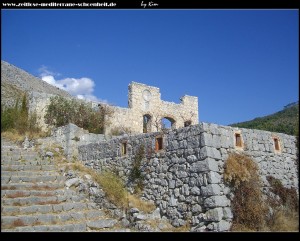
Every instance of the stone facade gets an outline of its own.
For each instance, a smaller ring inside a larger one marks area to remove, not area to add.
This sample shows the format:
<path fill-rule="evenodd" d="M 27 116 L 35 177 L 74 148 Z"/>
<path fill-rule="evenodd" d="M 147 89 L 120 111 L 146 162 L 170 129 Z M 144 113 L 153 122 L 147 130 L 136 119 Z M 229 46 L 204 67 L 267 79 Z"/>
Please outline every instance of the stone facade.
<path fill-rule="evenodd" d="M 154 132 L 155 131 L 161 130 L 161 119 L 165 118 L 171 121 L 172 125 L 172 129 L 179 128 L 189 124 L 193 125 L 198 124 L 198 98 L 193 96 L 188 96 L 186 95 L 181 98 L 181 103 L 178 104 L 161 100 L 160 88 L 158 88 L 139 83 L 133 82 L 128 87 L 128 108 L 113 107 L 113 116 L 109 118 L 110 125 L 106 128 L 105 133 L 108 134 L 115 128 L 123 129 L 132 133 Z M 148 119 L 148 123 L 145 127 L 143 119 L 145 115 Z"/>
<path fill-rule="evenodd" d="M 200 124 L 169 131 L 143 134 L 132 136 L 124 135 L 108 141 L 79 146 L 79 157 L 86 166 L 99 170 L 108 168 L 118 173 L 126 182 L 130 172 L 133 159 L 140 145 L 145 145 L 145 157 L 142 164 L 142 172 L 145 176 L 143 198 L 154 201 L 160 209 L 161 215 L 169 219 L 174 226 L 181 226 L 187 221 L 191 222 L 193 231 L 202 231 L 206 230 L 219 231 L 229 230 L 233 216 L 231 211 L 230 196 L 230 190 L 224 183 L 223 179 L 224 163 L 230 152 L 238 152 L 243 153 L 251 157 L 258 163 L 260 175 L 265 189 L 270 187 L 266 177 L 270 175 L 280 180 L 287 187 L 295 187 L 298 191 L 298 181 L 296 161 L 296 138 L 285 134 L 215 125 L 216 124 L 200 123 Z M 160 145 L 157 144 L 160 139 Z"/>

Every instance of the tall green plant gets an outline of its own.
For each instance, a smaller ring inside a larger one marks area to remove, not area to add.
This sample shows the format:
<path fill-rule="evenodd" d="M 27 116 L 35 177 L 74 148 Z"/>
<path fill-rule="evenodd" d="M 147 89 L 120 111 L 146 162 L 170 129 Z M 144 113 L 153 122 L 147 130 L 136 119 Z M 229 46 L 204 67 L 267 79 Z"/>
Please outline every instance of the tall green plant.
<path fill-rule="evenodd" d="M 144 184 L 143 186 L 144 176 L 141 171 L 142 161 L 145 157 L 145 150 L 144 145 L 140 145 L 135 156 L 134 157 L 132 164 L 132 167 L 129 176 L 129 180 L 136 185 L 135 187 L 135 191 L 138 192 L 139 190 L 143 190 Z"/>
<path fill-rule="evenodd" d="M 37 124 L 37 118 L 35 113 L 29 114 L 27 95 L 25 93 L 22 98 L 21 106 L 19 103 L 19 98 L 17 99 L 15 104 L 14 107 L 7 107 L 5 108 L 1 103 L 1 132 L 11 130 L 13 129 L 18 131 L 19 134 L 23 134 L 28 131 L 31 132 L 36 132 L 40 131 L 40 130 Z"/>

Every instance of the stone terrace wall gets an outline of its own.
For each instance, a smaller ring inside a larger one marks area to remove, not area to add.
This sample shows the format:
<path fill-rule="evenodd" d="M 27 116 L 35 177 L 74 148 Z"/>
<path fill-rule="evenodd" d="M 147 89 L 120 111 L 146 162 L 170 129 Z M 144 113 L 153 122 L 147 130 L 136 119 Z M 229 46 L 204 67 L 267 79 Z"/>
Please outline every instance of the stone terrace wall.
<path fill-rule="evenodd" d="M 296 161 L 296 137 L 280 133 L 240 128 L 234 128 L 227 126 L 221 126 L 214 124 L 203 123 L 203 127 L 204 131 L 202 140 L 205 141 L 201 144 L 205 145 L 208 152 L 208 156 L 216 160 L 221 159 L 219 163 L 221 172 L 223 172 L 223 165 L 228 156 L 228 153 L 233 151 L 246 154 L 254 159 L 258 164 L 261 178 L 265 187 L 269 187 L 269 183 L 265 178 L 270 175 L 280 180 L 286 188 L 294 187 L 298 190 L 298 181 Z M 235 133 L 240 133 L 242 140 L 242 147 L 235 147 Z M 278 138 L 279 142 L 280 151 L 275 151 L 274 138 Z"/>
<path fill-rule="evenodd" d="M 265 188 L 269 185 L 266 179 L 266 175 L 271 175 L 281 180 L 285 186 L 298 188 L 298 182 L 295 162 L 296 157 L 295 142 L 295 137 L 277 133 L 220 126 L 214 124 L 200 123 L 199 125 L 191 126 L 170 131 L 162 135 L 163 139 L 163 150 L 155 151 L 155 137 L 161 133 L 142 134 L 134 136 L 122 136 L 106 142 L 84 145 L 78 148 L 80 158 L 86 166 L 99 170 L 107 168 L 117 171 L 126 181 L 131 168 L 131 161 L 140 145 L 145 144 L 146 156 L 143 162 L 142 170 L 145 175 L 143 197 L 149 200 L 153 200 L 160 209 L 162 215 L 166 216 L 174 226 L 183 225 L 187 220 L 191 221 L 193 231 L 209 230 L 216 231 L 228 231 L 231 225 L 232 215 L 229 198 L 230 194 L 230 189 L 224 185 L 223 180 L 224 162 L 231 151 L 243 152 L 257 160 Z M 243 143 L 242 147 L 235 147 L 235 133 L 240 133 Z M 281 148 L 280 152 L 274 152 L 273 136 L 279 139 Z M 127 142 L 127 154 L 122 156 L 122 142 Z"/>

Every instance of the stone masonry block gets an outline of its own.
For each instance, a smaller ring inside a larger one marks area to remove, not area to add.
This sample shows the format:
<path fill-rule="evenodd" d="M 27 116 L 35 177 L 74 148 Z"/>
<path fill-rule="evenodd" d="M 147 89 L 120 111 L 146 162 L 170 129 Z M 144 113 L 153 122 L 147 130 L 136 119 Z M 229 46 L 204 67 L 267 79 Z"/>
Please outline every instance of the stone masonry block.
<path fill-rule="evenodd" d="M 204 219 L 207 221 L 218 221 L 222 220 L 223 216 L 223 209 L 219 207 L 217 208 L 211 209 L 206 212 L 205 215 L 206 218 Z"/>
<path fill-rule="evenodd" d="M 225 207 L 230 205 L 230 200 L 225 196 L 212 196 L 210 197 L 205 199 L 204 202 L 204 206 L 209 208 L 214 207 Z"/>
<path fill-rule="evenodd" d="M 202 186 L 201 188 L 201 192 L 203 196 L 215 196 L 220 194 L 221 190 L 220 186 L 217 184 L 210 184 L 206 186 Z"/>

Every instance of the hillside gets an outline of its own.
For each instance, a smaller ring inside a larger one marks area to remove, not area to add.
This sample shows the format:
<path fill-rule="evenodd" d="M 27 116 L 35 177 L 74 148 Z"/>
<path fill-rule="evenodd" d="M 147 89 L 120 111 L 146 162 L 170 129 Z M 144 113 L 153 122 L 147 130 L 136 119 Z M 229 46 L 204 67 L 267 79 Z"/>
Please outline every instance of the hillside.
<path fill-rule="evenodd" d="M 67 92 L 51 85 L 40 79 L 13 65 L 1 60 L 1 104 L 8 106 L 13 105 L 17 96 L 21 96 L 24 93 L 39 92 L 57 95 L 67 97 L 71 97 L 71 95 Z"/>
<path fill-rule="evenodd" d="M 299 130 L 298 126 L 299 118 L 299 102 L 295 102 L 285 106 L 284 109 L 280 111 L 270 115 L 263 117 L 256 118 L 250 121 L 243 122 L 232 124 L 228 126 L 236 127 L 254 129 L 264 130 L 283 133 L 291 135 L 298 135 L 298 130 Z"/>

